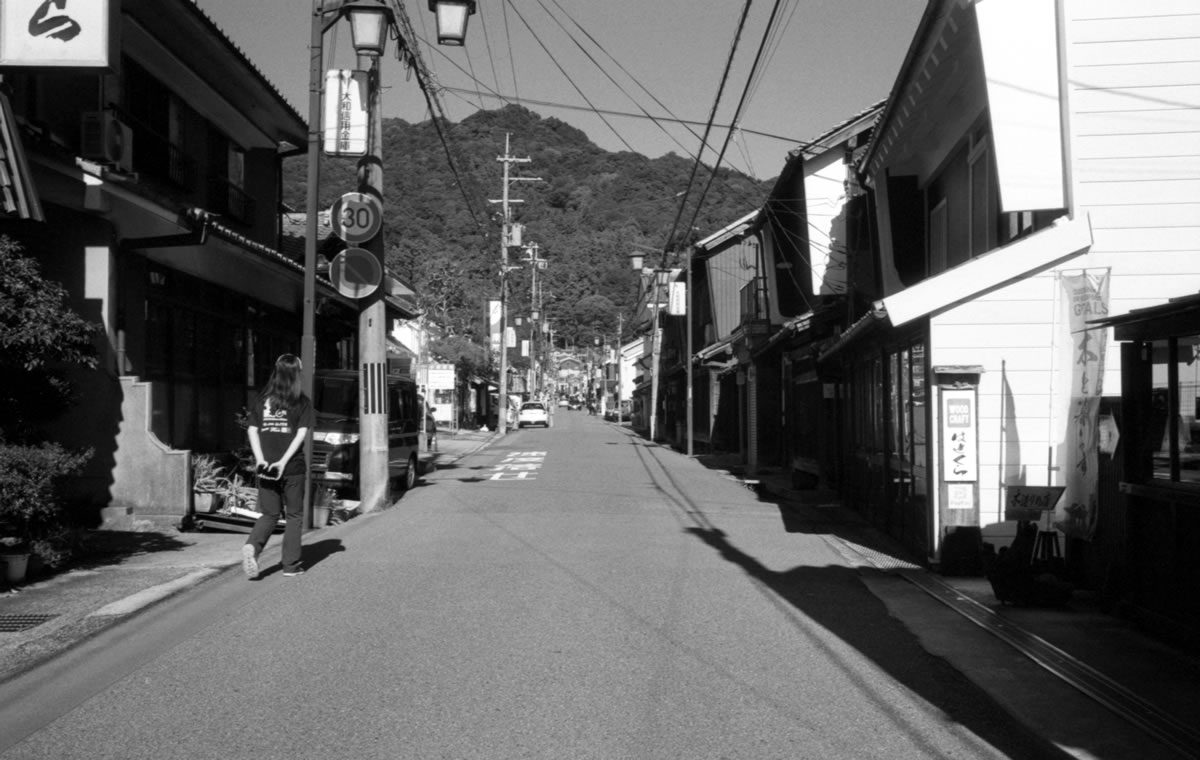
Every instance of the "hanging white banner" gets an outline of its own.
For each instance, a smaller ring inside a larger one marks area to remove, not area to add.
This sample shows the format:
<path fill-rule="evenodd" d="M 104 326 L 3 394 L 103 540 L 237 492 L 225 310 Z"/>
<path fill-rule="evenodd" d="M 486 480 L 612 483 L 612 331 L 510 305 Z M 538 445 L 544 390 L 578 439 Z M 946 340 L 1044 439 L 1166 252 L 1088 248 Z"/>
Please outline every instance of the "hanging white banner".
<path fill-rule="evenodd" d="M 1108 315 L 1109 276 L 1106 270 L 1101 274 L 1062 275 L 1063 302 L 1067 312 L 1062 322 L 1067 326 L 1071 349 L 1070 392 L 1064 453 L 1060 466 L 1065 475 L 1064 482 L 1066 490 L 1055 511 L 1053 524 L 1066 535 L 1091 540 L 1095 531 L 1098 514 L 1098 486 L 1099 446 L 1098 411 L 1101 397 L 1107 338 L 1107 328 L 1087 328 L 1087 321 Z"/>
<path fill-rule="evenodd" d="M 668 314 L 672 316 L 682 316 L 687 314 L 687 294 L 685 282 L 672 282 L 669 287 L 668 310 Z"/>
<path fill-rule="evenodd" d="M 361 156 L 366 154 L 368 138 L 367 71 L 329 70 L 326 74 L 323 101 L 322 139 L 324 154 L 332 156 Z"/>

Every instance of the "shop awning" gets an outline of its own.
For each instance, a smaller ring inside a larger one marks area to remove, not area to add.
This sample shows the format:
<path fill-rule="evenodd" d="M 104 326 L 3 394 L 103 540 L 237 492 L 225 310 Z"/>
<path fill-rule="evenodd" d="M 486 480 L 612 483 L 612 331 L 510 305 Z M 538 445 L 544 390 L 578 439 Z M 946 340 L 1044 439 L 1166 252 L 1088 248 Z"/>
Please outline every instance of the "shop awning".
<path fill-rule="evenodd" d="M 1155 340 L 1170 336 L 1182 336 L 1200 333 L 1200 293 L 1170 299 L 1164 303 L 1139 309 L 1135 309 L 1123 314 L 1087 321 L 1090 327 L 1113 327 L 1115 340 L 1122 341 Z"/>
<path fill-rule="evenodd" d="M 899 326 L 928 315 L 956 306 L 1002 286 L 1029 276 L 1086 251 L 1093 243 L 1089 216 L 1085 215 L 1073 220 L 1063 217 L 1048 228 L 982 255 L 940 274 L 928 278 L 876 303 L 876 310 L 883 308 L 892 326 Z"/>
<path fill-rule="evenodd" d="M 814 312 L 810 311 L 802 315 L 790 319 L 783 325 L 761 345 L 753 350 L 753 355 L 758 356 L 772 349 L 779 343 L 810 328 L 813 322 Z"/>
<path fill-rule="evenodd" d="M 887 317 L 886 311 L 881 308 L 876 308 L 867 312 L 844 331 L 823 350 L 818 357 L 818 361 L 825 361 L 848 346 L 853 342 L 869 332 Z"/>
<path fill-rule="evenodd" d="M 695 360 L 700 363 L 706 363 L 713 359 L 725 354 L 732 354 L 732 338 L 726 338 L 703 348 L 695 353 Z"/>

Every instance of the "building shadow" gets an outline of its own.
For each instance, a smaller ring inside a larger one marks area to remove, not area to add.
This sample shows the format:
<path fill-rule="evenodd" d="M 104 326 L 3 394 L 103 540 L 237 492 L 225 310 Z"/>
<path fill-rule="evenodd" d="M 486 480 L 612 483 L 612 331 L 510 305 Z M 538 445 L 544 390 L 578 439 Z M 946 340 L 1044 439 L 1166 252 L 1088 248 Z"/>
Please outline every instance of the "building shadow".
<path fill-rule="evenodd" d="M 891 678 L 1008 757 L 1031 759 L 1063 758 L 1062 751 L 1010 716 L 992 697 L 942 659 L 927 652 L 913 633 L 889 613 L 882 601 L 863 585 L 856 569 L 841 566 L 801 567 L 775 572 L 733 545 L 719 528 L 698 526 L 685 529 L 800 613 L 862 654 Z M 916 727 L 909 738 L 918 748 L 926 743 Z M 863 682 L 863 691 L 876 691 L 871 684 Z M 895 725 L 908 725 L 908 721 L 898 718 Z M 926 746 L 931 757 L 935 748 Z"/>
<path fill-rule="evenodd" d="M 191 545 L 173 534 L 150 531 L 131 531 L 98 530 L 86 532 L 75 551 L 75 555 L 71 562 L 71 567 L 86 569 L 121 564 L 137 557 L 165 552 L 181 551 Z"/>

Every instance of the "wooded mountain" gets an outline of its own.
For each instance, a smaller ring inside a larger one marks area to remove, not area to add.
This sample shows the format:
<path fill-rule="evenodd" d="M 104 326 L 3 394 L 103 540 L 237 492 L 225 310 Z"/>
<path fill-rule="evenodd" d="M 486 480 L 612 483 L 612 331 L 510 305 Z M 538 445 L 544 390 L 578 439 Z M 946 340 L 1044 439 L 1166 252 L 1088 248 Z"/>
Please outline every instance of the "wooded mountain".
<path fill-rule="evenodd" d="M 524 244 L 537 243 L 548 266 L 537 274 L 544 316 L 551 321 L 558 345 L 591 344 L 594 334 L 615 335 L 620 311 L 629 325 L 639 294 L 639 281 L 627 258 L 634 249 L 646 253 L 646 266 L 662 265 L 664 244 L 679 215 L 672 251 L 678 251 L 763 205 L 772 185 L 727 169 L 718 171 L 691 230 L 695 204 L 712 177 L 708 166 L 697 171 L 690 202 L 680 215 L 679 203 L 693 170 L 693 160 L 672 154 L 653 159 L 636 153 L 602 151 L 581 131 L 556 118 L 544 118 L 523 107 L 512 105 L 498 110 L 477 112 L 458 123 L 385 119 L 383 143 L 385 212 L 384 234 L 389 268 L 416 287 L 429 318 L 451 335 L 467 337 L 485 346 L 484 303 L 499 295 L 501 205 L 487 200 L 502 198 L 502 161 L 508 134 L 510 155 L 531 161 L 512 165 L 511 175 L 541 179 L 510 183 L 512 219 L 525 225 Z M 354 160 L 323 158 L 319 208 L 326 211 L 339 195 L 356 189 Z M 298 157 L 284 166 L 284 201 L 296 210 L 305 208 L 306 158 Z M 510 273 L 510 316 L 529 316 L 532 275 L 527 265 Z M 510 248 L 510 265 L 519 265 L 526 252 Z M 438 134 L 439 127 L 451 149 L 453 168 Z"/>

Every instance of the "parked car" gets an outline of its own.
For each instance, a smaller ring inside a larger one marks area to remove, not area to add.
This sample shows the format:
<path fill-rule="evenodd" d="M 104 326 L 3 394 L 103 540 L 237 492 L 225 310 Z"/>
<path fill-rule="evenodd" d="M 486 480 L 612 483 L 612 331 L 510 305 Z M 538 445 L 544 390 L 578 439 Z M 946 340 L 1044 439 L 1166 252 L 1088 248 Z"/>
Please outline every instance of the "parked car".
<path fill-rule="evenodd" d="M 627 400 L 621 402 L 620 408 L 608 407 L 604 413 L 604 420 L 614 422 L 623 422 L 631 420 L 631 403 Z"/>
<path fill-rule="evenodd" d="M 549 427 L 549 416 L 546 407 L 542 402 L 531 401 L 523 403 L 520 409 L 518 419 L 518 427 L 522 428 L 528 425 L 540 425 L 544 427 Z"/>
<path fill-rule="evenodd" d="M 318 370 L 315 374 L 314 402 L 316 418 L 313 434 L 312 479 L 316 485 L 331 489 L 337 497 L 355 500 L 359 499 L 359 444 L 360 432 L 358 415 L 361 405 L 358 372 L 347 370 Z M 390 480 L 404 490 L 412 489 L 419 475 L 418 444 L 422 415 L 415 382 L 408 376 L 388 375 L 387 380 L 389 470 Z"/>

